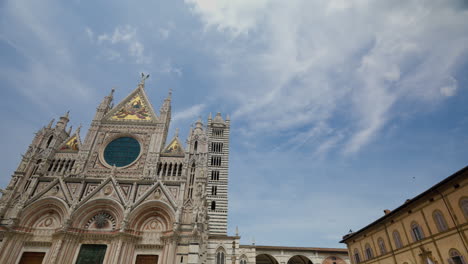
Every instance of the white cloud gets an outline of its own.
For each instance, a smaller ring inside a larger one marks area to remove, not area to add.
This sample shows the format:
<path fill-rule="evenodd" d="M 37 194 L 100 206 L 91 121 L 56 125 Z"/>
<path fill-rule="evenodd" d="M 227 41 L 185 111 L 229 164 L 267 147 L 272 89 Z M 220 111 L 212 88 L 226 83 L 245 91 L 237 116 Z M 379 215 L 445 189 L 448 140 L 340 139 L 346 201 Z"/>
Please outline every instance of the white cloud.
<path fill-rule="evenodd" d="M 455 94 L 457 90 L 457 82 L 454 78 L 450 77 L 451 78 L 448 78 L 443 87 L 440 88 L 440 93 L 445 96 L 448 97 L 455 95 Z"/>
<path fill-rule="evenodd" d="M 263 14 L 263 10 L 272 0 L 258 0 L 254 1 L 250 0 L 238 0 L 234 1 L 226 0 L 186 0 L 184 1 L 193 7 L 193 11 L 201 15 L 202 18 L 208 27 L 213 26 L 220 30 L 229 30 L 235 34 L 246 33 L 254 28 Z"/>
<path fill-rule="evenodd" d="M 105 33 L 97 36 L 97 43 L 103 45 L 106 43 L 111 44 L 114 46 L 118 44 L 122 44 L 126 45 L 128 51 L 128 55 L 133 58 L 137 64 L 147 64 L 151 63 L 151 57 L 144 53 L 145 49 L 143 43 L 138 39 L 137 34 L 137 28 L 129 25 L 123 26 L 117 26 L 114 30 L 112 34 Z M 115 51 L 115 47 L 109 48 L 112 52 L 108 52 L 111 56 L 107 59 L 112 60 L 116 58 L 115 54 L 120 53 Z"/>
<path fill-rule="evenodd" d="M 216 28 L 233 40 L 215 51 L 223 62 L 223 67 L 218 72 L 224 79 L 223 84 L 236 83 L 236 79 L 247 80 L 240 86 L 229 87 L 229 95 L 239 106 L 234 113 L 234 117 L 247 123 L 249 132 L 254 135 L 268 131 L 287 132 L 304 126 L 311 127 L 325 123 L 334 130 L 330 133 L 323 131 L 309 138 L 309 142 L 315 142 L 316 151 L 321 152 L 338 147 L 345 153 L 355 153 L 377 138 L 386 125 L 394 119 L 395 104 L 403 101 L 413 104 L 431 103 L 455 94 L 457 87 L 455 79 L 447 84 L 447 76 L 453 76 L 458 61 L 468 50 L 467 42 L 468 28 L 462 25 L 468 20 L 468 12 L 452 6 L 449 1 L 435 0 L 424 4 L 418 1 L 374 2 L 362 0 L 345 1 L 333 0 L 324 5 L 322 1 L 299 0 L 287 1 L 241 1 L 185 0 L 208 28 Z M 335 119 L 343 120 L 339 128 L 331 125 Z M 300 146 L 306 143 L 297 141 Z M 330 142 L 324 145 L 320 142 Z"/>
<path fill-rule="evenodd" d="M 172 119 L 174 123 L 182 120 L 191 119 L 196 118 L 196 117 L 201 115 L 202 110 L 204 110 L 206 105 L 204 104 L 197 104 L 181 111 L 177 112 L 173 115 Z"/>

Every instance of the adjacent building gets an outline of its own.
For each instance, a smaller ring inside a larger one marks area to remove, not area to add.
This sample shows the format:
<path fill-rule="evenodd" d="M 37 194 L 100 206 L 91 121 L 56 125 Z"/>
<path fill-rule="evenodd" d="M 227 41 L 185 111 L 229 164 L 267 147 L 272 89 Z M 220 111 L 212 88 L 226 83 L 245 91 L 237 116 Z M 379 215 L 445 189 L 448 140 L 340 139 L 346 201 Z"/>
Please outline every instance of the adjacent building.
<path fill-rule="evenodd" d="M 80 128 L 74 131 L 68 126 L 69 114 L 63 115 L 57 122 L 53 120 L 37 132 L 5 190 L 1 189 L 0 208 L 0 263 L 94 264 L 99 263 L 117 264 L 132 263 L 147 264 L 205 263 L 227 264 L 272 263 L 307 264 L 311 263 L 340 264 L 349 263 L 345 249 L 276 247 L 248 245 L 239 245 L 240 235 L 227 235 L 228 197 L 228 182 L 230 122 L 229 116 L 210 115 L 205 123 L 200 120 L 195 122 L 183 144 L 177 131 L 173 137 L 168 137 L 171 115 L 171 96 L 170 92 L 156 113 L 145 91 L 145 80 L 148 76 L 144 76 L 138 86 L 117 105 L 113 107 L 113 91 L 101 101 L 84 139 L 80 135 Z"/>
<path fill-rule="evenodd" d="M 404 204 L 392 211 L 384 210 L 385 215 L 379 219 L 358 231 L 345 235 L 341 242 L 346 244 L 353 263 L 404 264 L 467 264 L 468 252 L 468 168 L 467 166 L 414 198 L 406 201 Z"/>

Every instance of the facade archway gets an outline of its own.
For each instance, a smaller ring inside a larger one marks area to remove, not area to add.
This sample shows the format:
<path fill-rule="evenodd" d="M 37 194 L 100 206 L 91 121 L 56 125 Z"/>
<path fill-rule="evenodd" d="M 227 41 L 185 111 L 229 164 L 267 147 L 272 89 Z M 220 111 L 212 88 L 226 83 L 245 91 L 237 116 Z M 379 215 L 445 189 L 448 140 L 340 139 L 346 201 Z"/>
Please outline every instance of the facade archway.
<path fill-rule="evenodd" d="M 260 254 L 256 256 L 256 264 L 279 264 L 277 260 L 272 256 L 268 254 Z"/>
<path fill-rule="evenodd" d="M 141 204 L 132 211 L 128 220 L 128 228 L 139 231 L 164 231 L 172 229 L 172 224 L 175 220 L 175 213 L 170 206 L 160 201 L 149 201 Z"/>
<path fill-rule="evenodd" d="M 60 199 L 51 197 L 47 197 L 36 201 L 26 207 L 19 218 L 20 219 L 19 226 L 29 228 L 34 227 L 38 227 L 40 222 L 44 222 L 44 227 L 58 227 L 63 224 L 64 219 L 68 218 L 68 206 Z"/>
<path fill-rule="evenodd" d="M 288 260 L 287 264 L 312 264 L 312 261 L 308 258 L 306 256 L 300 255 L 294 255 Z"/>
<path fill-rule="evenodd" d="M 80 206 L 72 215 L 72 227 L 82 229 L 94 228 L 99 229 L 104 229 L 101 231 L 111 230 L 115 230 L 119 229 L 123 219 L 123 207 L 113 199 L 102 198 L 104 199 L 99 199 L 91 200 Z"/>

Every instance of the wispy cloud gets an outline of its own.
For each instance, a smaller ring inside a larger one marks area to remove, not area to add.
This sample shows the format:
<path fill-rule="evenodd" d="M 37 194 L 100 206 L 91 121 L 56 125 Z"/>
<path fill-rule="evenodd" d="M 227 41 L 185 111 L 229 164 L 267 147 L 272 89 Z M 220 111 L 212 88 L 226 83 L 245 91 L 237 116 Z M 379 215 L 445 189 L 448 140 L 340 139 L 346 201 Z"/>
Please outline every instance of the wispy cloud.
<path fill-rule="evenodd" d="M 205 108 L 206 105 L 204 104 L 198 104 L 194 105 L 181 111 L 176 112 L 173 116 L 172 120 L 174 121 L 172 122 L 176 122 L 188 119 L 193 119 L 201 115 L 201 113 Z"/>
<path fill-rule="evenodd" d="M 147 64 L 151 63 L 151 56 L 145 54 L 145 48 L 143 43 L 138 39 L 137 34 L 137 28 L 129 25 L 125 25 L 123 26 L 118 26 L 114 29 L 113 33 L 104 33 L 97 36 L 96 39 L 97 44 L 104 46 L 108 49 L 107 54 L 107 58 L 110 60 L 114 60 L 122 57 L 120 52 L 116 50 L 115 45 L 122 44 L 126 46 L 127 50 L 127 55 L 135 60 L 135 63 L 140 64 Z M 86 28 L 87 35 L 92 37 L 93 33 L 89 28 Z"/>
<path fill-rule="evenodd" d="M 382 3 L 363 1 L 330 1 L 325 5 L 320 1 L 310 1 L 300 0 L 284 2 L 278 1 L 229 1 L 187 0 L 193 11 L 205 24 L 208 29 L 212 28 L 232 38 L 231 42 L 217 49 L 217 54 L 229 70 L 229 74 L 222 77 L 232 79 L 247 78 L 251 81 L 233 89 L 229 92 L 239 105 L 233 116 L 246 122 L 250 132 L 276 131 L 283 132 L 307 126 L 316 126 L 324 123 L 334 128 L 333 132 L 316 135 L 321 141 L 336 142 L 327 146 L 316 144 L 317 152 L 332 150 L 339 145 L 342 152 L 348 154 L 356 153 L 378 137 L 383 129 L 395 118 L 394 107 L 397 103 L 428 104 L 455 95 L 457 87 L 454 75 L 459 58 L 468 51 L 466 44 L 468 31 L 467 27 L 458 26 L 468 19 L 468 14 L 445 1 L 433 1 L 423 5 L 417 1 Z M 337 119 L 343 122 L 338 130 L 332 124 Z M 336 106 L 346 107 L 348 111 L 338 111 Z M 251 32 L 255 32 L 255 41 L 250 39 Z"/>

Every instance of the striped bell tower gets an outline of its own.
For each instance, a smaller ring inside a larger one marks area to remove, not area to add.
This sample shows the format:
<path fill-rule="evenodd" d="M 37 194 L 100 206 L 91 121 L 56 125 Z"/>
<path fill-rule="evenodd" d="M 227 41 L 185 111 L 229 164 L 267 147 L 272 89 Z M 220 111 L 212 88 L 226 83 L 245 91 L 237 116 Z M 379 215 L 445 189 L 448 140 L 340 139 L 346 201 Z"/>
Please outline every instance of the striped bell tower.
<path fill-rule="evenodd" d="M 208 175 L 207 194 L 209 223 L 209 231 L 210 235 L 227 235 L 228 201 L 228 178 L 229 148 L 230 120 L 228 115 L 224 121 L 221 114 L 217 113 L 213 119 L 210 114 L 208 121 L 207 127 L 208 143 Z"/>

